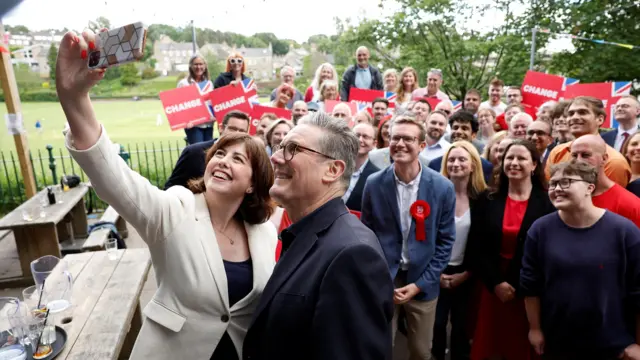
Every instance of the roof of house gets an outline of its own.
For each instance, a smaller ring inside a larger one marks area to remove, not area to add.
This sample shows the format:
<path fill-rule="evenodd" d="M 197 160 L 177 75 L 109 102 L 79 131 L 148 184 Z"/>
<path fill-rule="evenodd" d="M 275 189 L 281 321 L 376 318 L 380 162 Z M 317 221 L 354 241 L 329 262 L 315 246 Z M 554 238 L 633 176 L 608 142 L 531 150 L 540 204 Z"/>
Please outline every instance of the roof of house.
<path fill-rule="evenodd" d="M 239 53 L 245 57 L 255 57 L 272 56 L 272 51 L 268 48 L 236 48 L 235 51 Z"/>
<path fill-rule="evenodd" d="M 153 45 L 159 50 L 186 50 L 190 51 L 194 48 L 192 43 L 183 43 L 171 42 L 169 43 L 157 42 Z"/>

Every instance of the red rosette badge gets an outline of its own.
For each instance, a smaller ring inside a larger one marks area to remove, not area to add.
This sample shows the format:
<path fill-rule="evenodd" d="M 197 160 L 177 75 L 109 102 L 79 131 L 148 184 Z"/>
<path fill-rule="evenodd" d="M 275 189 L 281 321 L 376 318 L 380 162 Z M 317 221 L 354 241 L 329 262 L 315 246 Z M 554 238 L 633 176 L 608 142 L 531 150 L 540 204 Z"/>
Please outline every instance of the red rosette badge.
<path fill-rule="evenodd" d="M 417 200 L 411 205 L 410 210 L 411 216 L 415 219 L 416 223 L 416 240 L 421 241 L 426 241 L 426 226 L 425 222 L 430 213 L 430 206 L 426 201 L 422 200 Z"/>

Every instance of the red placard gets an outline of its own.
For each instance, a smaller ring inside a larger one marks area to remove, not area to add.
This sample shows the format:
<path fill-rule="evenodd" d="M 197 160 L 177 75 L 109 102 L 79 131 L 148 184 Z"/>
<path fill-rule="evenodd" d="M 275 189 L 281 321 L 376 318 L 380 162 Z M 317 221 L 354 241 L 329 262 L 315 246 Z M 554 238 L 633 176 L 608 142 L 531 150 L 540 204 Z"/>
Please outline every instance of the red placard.
<path fill-rule="evenodd" d="M 251 114 L 252 109 L 251 105 L 245 96 L 245 92 L 242 86 L 235 86 L 229 85 L 214 90 L 207 94 L 213 107 L 213 110 L 219 126 L 221 127 L 224 116 L 229 112 L 233 110 L 241 111 L 247 114 Z"/>
<path fill-rule="evenodd" d="M 291 110 L 285 109 L 276 108 L 255 104 L 253 107 L 251 114 L 251 121 L 249 129 L 249 135 L 255 135 L 261 118 L 265 113 L 273 113 L 279 118 L 284 118 L 291 121 L 292 115 Z"/>
<path fill-rule="evenodd" d="M 602 125 L 603 128 L 617 127 L 614 116 L 615 112 L 614 107 L 621 96 L 630 94 L 631 82 L 610 82 L 608 83 L 598 83 L 576 84 L 567 87 L 564 93 L 564 98 L 569 99 L 579 96 L 591 96 L 599 99 L 603 101 L 604 107 L 607 113 L 607 117 Z"/>
<path fill-rule="evenodd" d="M 205 103 L 196 84 L 192 85 L 161 92 L 160 91 L 159 96 L 172 131 L 185 128 L 190 121 L 194 125 L 202 124 L 211 121 L 211 115 Z"/>
<path fill-rule="evenodd" d="M 279 118 L 283 118 L 291 120 L 292 116 L 292 112 L 290 110 L 260 105 L 254 105 L 251 113 L 251 117 L 255 119 L 260 119 L 263 114 L 267 113 L 271 113 L 275 114 Z"/>
<path fill-rule="evenodd" d="M 523 99 L 522 103 L 537 108 L 546 102 L 552 100 L 557 101 L 562 97 L 564 84 L 566 79 L 564 77 L 555 75 L 532 71 L 528 71 L 525 76 L 521 89 Z"/>
<path fill-rule="evenodd" d="M 368 109 L 372 107 L 372 102 L 377 98 L 385 98 L 389 100 L 389 108 L 395 108 L 395 93 L 391 92 L 387 92 L 380 90 L 375 90 L 355 88 L 351 88 L 349 94 L 349 102 L 354 102 L 357 104 L 356 109 L 364 109 L 365 105 Z"/>

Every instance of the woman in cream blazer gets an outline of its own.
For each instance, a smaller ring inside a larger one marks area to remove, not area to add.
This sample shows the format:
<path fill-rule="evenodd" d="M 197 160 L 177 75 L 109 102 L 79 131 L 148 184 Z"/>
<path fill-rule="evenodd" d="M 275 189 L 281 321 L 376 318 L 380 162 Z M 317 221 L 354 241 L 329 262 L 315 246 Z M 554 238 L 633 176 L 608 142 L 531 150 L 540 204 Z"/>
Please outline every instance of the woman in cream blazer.
<path fill-rule="evenodd" d="M 256 305 L 275 265 L 276 229 L 268 219 L 273 210 L 268 192 L 273 182 L 273 170 L 264 149 L 247 134 L 234 133 L 223 137 L 207 152 L 207 164 L 204 178 L 194 182 L 191 190 L 178 186 L 162 191 L 131 169 L 111 148 L 111 143 L 105 130 L 96 119 L 89 97 L 89 91 L 102 77 L 105 70 L 89 70 L 87 66 L 87 44 L 95 39 L 92 33 L 83 33 L 82 37 L 67 32 L 61 42 L 57 64 L 57 91 L 70 127 L 65 142 L 72 155 L 88 176 L 99 197 L 114 207 L 121 216 L 135 227 L 149 247 L 157 279 L 158 290 L 143 312 L 146 317 L 130 359 L 172 359 L 223 360 L 242 357 L 242 344 Z"/>

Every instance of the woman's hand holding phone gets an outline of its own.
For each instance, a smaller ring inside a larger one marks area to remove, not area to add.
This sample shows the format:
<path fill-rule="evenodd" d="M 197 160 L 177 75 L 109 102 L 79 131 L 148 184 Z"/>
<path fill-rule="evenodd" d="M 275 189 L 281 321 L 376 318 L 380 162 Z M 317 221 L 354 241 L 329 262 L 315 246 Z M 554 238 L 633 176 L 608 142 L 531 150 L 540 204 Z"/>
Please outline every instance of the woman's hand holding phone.
<path fill-rule="evenodd" d="M 75 97 L 88 95 L 91 88 L 101 80 L 104 76 L 105 69 L 89 69 L 87 65 L 88 63 L 88 54 L 91 48 L 95 48 L 95 34 L 89 30 L 85 30 L 80 37 L 73 32 L 67 32 L 61 41 L 56 64 L 56 88 L 58 95 L 62 100 L 66 97 L 74 98 Z"/>

